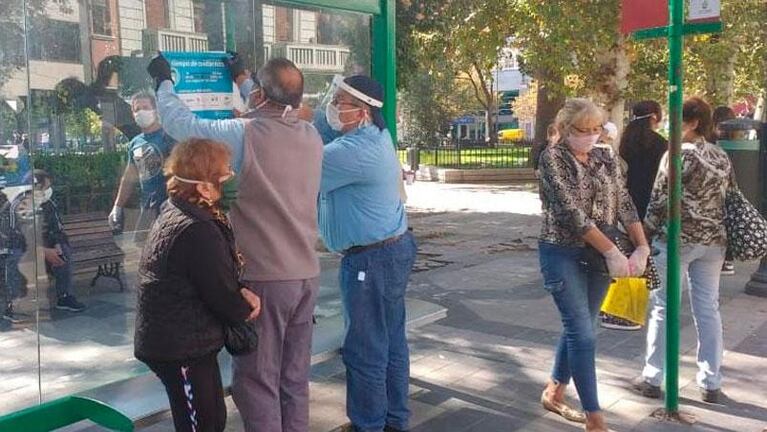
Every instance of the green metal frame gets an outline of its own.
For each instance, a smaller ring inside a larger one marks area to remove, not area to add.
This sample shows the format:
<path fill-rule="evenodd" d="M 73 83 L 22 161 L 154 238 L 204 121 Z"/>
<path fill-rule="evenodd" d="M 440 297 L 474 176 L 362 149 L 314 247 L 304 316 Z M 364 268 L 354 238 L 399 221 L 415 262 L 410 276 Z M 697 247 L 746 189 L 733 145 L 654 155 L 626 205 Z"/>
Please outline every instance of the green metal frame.
<path fill-rule="evenodd" d="M 396 39 L 396 0 L 279 0 L 279 3 L 301 6 L 318 7 L 372 15 L 371 37 L 372 61 L 372 77 L 381 83 L 384 88 L 385 96 L 383 111 L 393 141 L 396 146 L 397 138 L 397 114 Z M 235 27 L 233 17 L 237 12 L 232 2 L 226 2 L 226 45 L 228 50 L 235 50 L 234 41 Z"/>
<path fill-rule="evenodd" d="M 684 0 L 669 0 L 670 24 L 668 34 L 670 55 L 669 66 L 669 92 L 670 140 L 669 153 L 670 159 L 669 182 L 669 201 L 668 240 L 667 308 L 666 337 L 667 342 L 666 357 L 666 410 L 670 413 L 678 413 L 679 372 L 680 309 L 681 299 L 681 264 L 680 260 L 681 230 L 682 164 L 681 156 L 682 114 L 684 87 L 683 73 L 684 21 Z"/>
<path fill-rule="evenodd" d="M 123 432 L 131 432 L 135 429 L 132 420 L 115 409 L 101 402 L 87 398 L 75 396 L 70 396 L 27 408 L 1 417 L 0 418 L 0 430 L 4 432 L 46 432 L 54 430 L 86 420 L 90 420 L 99 425 L 111 430 Z"/>
<path fill-rule="evenodd" d="M 386 0 L 380 1 L 382 0 L 280 0 L 280 3 L 285 3 L 303 6 L 307 6 L 327 8 L 346 11 L 363 13 L 375 15 L 379 15 L 385 6 L 383 4 L 388 2 Z"/>
<path fill-rule="evenodd" d="M 383 85 L 385 94 L 383 112 L 385 118 L 395 146 L 397 145 L 397 84 L 396 43 L 396 0 L 380 0 L 381 8 L 381 13 L 373 16 L 372 31 L 372 77 Z"/>
<path fill-rule="evenodd" d="M 632 37 L 636 40 L 664 37 L 668 38 L 669 48 L 669 67 L 668 71 L 669 89 L 669 115 L 670 131 L 669 155 L 670 159 L 669 176 L 669 185 L 667 243 L 668 252 L 666 341 L 666 366 L 665 370 L 666 392 L 665 409 L 671 415 L 678 413 L 679 381 L 680 312 L 681 304 L 681 287 L 682 279 L 680 257 L 681 235 L 682 161 L 681 157 L 682 123 L 682 114 L 684 91 L 683 61 L 684 35 L 721 32 L 723 28 L 722 21 L 685 23 L 685 0 L 669 0 L 669 26 L 646 29 L 635 32 Z"/>
<path fill-rule="evenodd" d="M 723 26 L 722 22 L 718 21 L 716 22 L 686 23 L 682 25 L 684 35 L 715 33 L 723 32 Z M 665 37 L 669 37 L 669 27 L 658 27 L 656 28 L 646 29 L 635 32 L 632 37 L 636 40 L 641 40 Z"/>

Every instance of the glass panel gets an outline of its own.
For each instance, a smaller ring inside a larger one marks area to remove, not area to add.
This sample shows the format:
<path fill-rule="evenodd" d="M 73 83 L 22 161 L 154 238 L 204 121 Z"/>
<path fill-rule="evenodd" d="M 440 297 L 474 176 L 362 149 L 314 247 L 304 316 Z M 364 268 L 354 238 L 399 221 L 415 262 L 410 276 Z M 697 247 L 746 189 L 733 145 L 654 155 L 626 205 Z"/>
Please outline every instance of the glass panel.
<path fill-rule="evenodd" d="M 316 104 L 335 74 L 370 73 L 370 16 L 289 6 L 285 3 L 239 0 L 0 0 L 0 159 L 0 226 L 0 287 L 3 312 L 9 302 L 22 322 L 0 321 L 0 367 L 4 373 L 0 388 L 0 415 L 28 405 L 145 374 L 149 371 L 132 356 L 138 259 L 147 233 L 165 193 L 161 167 L 174 141 L 151 125 L 138 126 L 132 111 L 152 106 L 152 85 L 144 68 L 155 51 L 222 51 L 230 47 L 239 52 L 254 70 L 271 57 L 284 56 L 295 62 L 306 74 L 306 103 Z M 320 317 L 338 314 L 338 298 L 325 296 L 317 312 Z M 116 203 L 122 208 L 121 224 L 107 218 Z M 335 272 L 326 268 L 324 280 L 335 280 Z M 33 167 L 46 173 L 33 174 Z"/>
<path fill-rule="evenodd" d="M 23 0 L 0 0 L 0 8 L 3 12 L 0 18 L 0 314 L 0 367 L 3 371 L 0 383 L 0 414 L 37 402 L 39 397 L 37 327 L 36 322 L 37 302 L 35 262 L 35 222 L 32 199 L 31 163 L 29 154 L 31 137 L 28 126 L 28 115 L 31 109 L 26 68 L 23 4 Z M 38 58 L 46 55 L 59 55 L 43 49 L 37 42 L 33 52 Z M 63 56 L 73 56 L 72 50 L 64 50 Z M 55 31 L 63 30 L 59 26 Z"/>

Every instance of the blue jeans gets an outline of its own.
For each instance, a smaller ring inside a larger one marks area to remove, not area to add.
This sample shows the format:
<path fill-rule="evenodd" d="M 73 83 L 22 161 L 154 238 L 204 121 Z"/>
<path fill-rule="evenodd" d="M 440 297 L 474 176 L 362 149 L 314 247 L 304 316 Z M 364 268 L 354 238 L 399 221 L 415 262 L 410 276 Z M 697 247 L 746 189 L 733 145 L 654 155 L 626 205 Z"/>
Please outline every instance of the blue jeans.
<path fill-rule="evenodd" d="M 347 389 L 347 415 L 358 432 L 381 432 L 386 425 L 401 430 L 407 430 L 410 416 L 408 405 L 409 375 L 409 351 L 406 338 L 405 295 L 409 277 L 416 257 L 417 247 L 411 232 L 407 232 L 396 242 L 377 248 L 344 256 L 340 271 L 340 283 L 346 328 L 346 334 L 342 351 L 342 358 L 346 367 Z"/>
<path fill-rule="evenodd" d="M 63 258 L 65 262 L 62 266 L 55 267 L 47 265 L 48 270 L 53 276 L 55 280 L 55 286 L 57 298 L 61 298 L 70 295 L 72 290 L 73 276 L 73 268 L 71 263 L 72 257 L 72 247 L 67 243 L 60 244 L 63 254 Z"/>
<path fill-rule="evenodd" d="M 720 389 L 722 381 L 723 333 L 721 316 L 719 309 L 719 291 L 721 270 L 724 260 L 725 250 L 723 246 L 690 244 L 682 246 L 680 252 L 681 269 L 683 273 L 683 285 L 689 289 L 692 313 L 698 336 L 697 364 L 698 370 L 696 380 L 699 387 L 709 390 Z M 661 386 L 664 375 L 666 340 L 666 313 L 667 243 L 656 241 L 655 245 L 660 251 L 656 259 L 660 277 L 663 283 L 661 288 L 652 292 L 652 308 L 648 325 L 646 359 L 642 374 L 645 380 L 653 385 Z"/>
<path fill-rule="evenodd" d="M 560 313 L 564 329 L 558 344 L 552 378 L 556 383 L 569 384 L 572 377 L 584 411 L 595 412 L 600 410 L 597 392 L 597 383 L 595 365 L 596 335 L 596 319 L 611 279 L 605 273 L 591 272 L 580 262 L 584 249 L 577 247 L 567 247 L 541 242 L 539 246 L 540 265 L 544 281 L 544 288 L 551 294 Z"/>

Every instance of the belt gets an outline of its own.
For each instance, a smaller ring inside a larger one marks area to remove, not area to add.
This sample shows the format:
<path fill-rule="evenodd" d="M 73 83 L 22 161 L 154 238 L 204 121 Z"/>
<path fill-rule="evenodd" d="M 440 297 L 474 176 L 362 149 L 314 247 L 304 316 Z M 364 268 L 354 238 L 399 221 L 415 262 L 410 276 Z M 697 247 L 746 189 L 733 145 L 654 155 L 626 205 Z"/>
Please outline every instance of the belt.
<path fill-rule="evenodd" d="M 344 255 L 358 254 L 359 253 L 375 249 L 394 243 L 401 239 L 405 234 L 404 232 L 403 234 L 393 237 L 374 243 L 368 245 L 360 246 L 354 246 L 347 249 L 343 251 Z"/>

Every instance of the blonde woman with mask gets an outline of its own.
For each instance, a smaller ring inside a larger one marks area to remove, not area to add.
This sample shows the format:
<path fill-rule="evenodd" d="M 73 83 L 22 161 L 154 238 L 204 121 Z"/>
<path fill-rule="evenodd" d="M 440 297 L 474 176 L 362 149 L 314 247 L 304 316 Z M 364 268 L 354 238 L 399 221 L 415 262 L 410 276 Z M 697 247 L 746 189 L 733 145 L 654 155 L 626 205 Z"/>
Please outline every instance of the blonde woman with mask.
<path fill-rule="evenodd" d="M 628 194 L 617 159 L 609 149 L 595 148 L 603 129 L 605 113 L 591 101 L 584 99 L 569 99 L 555 118 L 560 140 L 542 153 L 540 162 L 543 209 L 543 220 L 539 251 L 541 268 L 545 289 L 551 294 L 559 312 L 564 329 L 557 348 L 553 371 L 542 395 L 542 403 L 545 408 L 575 422 L 585 423 L 585 431 L 604 432 L 608 430 L 598 399 L 595 364 L 596 318 L 605 294 L 612 278 L 644 274 L 650 252 L 635 208 Z M 628 259 L 600 228 L 619 225 L 624 228 L 635 247 L 635 251 Z M 584 413 L 572 408 L 565 401 L 566 387 L 573 379 Z"/>

